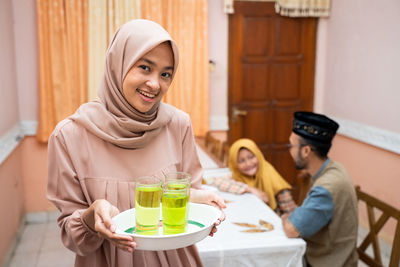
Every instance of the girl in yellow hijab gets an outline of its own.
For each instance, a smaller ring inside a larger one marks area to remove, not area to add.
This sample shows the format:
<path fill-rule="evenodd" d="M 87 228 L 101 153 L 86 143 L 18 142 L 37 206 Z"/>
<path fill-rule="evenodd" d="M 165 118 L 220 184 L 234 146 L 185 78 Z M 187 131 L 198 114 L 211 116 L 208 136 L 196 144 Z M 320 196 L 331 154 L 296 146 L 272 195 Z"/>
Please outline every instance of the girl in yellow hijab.
<path fill-rule="evenodd" d="M 268 161 L 266 161 L 262 153 L 256 144 L 250 139 L 243 138 L 238 140 L 231 145 L 229 152 L 229 157 L 228 164 L 231 171 L 234 180 L 247 184 L 249 188 L 247 191 L 256 195 L 270 206 L 274 210 L 282 212 L 287 212 L 294 209 L 295 205 L 290 192 L 291 186 L 282 177 Z M 276 197 L 279 202 L 277 207 Z"/>

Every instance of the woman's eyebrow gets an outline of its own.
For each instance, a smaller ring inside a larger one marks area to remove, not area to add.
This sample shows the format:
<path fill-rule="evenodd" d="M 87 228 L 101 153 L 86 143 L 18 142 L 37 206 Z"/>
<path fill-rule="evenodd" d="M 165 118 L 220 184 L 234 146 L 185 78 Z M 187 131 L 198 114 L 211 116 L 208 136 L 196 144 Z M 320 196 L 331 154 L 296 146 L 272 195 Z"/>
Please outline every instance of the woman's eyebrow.
<path fill-rule="evenodd" d="M 146 58 L 144 58 L 140 59 L 148 64 L 153 66 L 156 65 L 155 62 L 152 61 Z"/>
<path fill-rule="evenodd" d="M 155 66 L 156 64 L 155 62 L 146 58 L 141 58 L 143 59 L 139 59 L 141 60 L 152 66 Z M 172 70 L 174 69 L 173 66 L 168 66 L 163 69 L 167 70 Z"/>

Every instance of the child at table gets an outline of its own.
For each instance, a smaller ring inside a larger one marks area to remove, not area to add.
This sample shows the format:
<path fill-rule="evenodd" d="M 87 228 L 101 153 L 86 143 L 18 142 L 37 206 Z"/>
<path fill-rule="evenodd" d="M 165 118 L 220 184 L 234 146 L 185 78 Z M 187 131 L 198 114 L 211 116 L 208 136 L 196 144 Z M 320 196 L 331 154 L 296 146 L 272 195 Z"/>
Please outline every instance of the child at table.
<path fill-rule="evenodd" d="M 257 196 L 279 214 L 289 213 L 295 209 L 296 205 L 293 200 L 291 193 L 291 187 L 265 158 L 255 142 L 249 139 L 244 138 L 238 140 L 231 145 L 229 152 L 229 156 L 228 163 L 231 173 L 221 176 L 208 179 L 208 183 L 218 188 L 219 190 L 236 194 L 251 193 Z"/>

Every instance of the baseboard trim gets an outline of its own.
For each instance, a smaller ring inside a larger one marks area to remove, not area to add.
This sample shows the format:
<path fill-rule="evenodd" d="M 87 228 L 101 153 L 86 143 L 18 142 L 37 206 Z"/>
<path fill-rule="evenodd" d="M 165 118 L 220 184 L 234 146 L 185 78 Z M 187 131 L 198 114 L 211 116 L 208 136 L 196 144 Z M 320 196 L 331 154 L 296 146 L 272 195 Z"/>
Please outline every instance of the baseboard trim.
<path fill-rule="evenodd" d="M 0 138 L 0 164 L 2 164 L 5 160 L 12 152 L 18 145 L 20 141 L 23 137 L 23 134 L 21 133 L 20 124 L 15 124 L 12 129 L 7 132 L 1 137 Z"/>
<path fill-rule="evenodd" d="M 25 136 L 29 136 L 36 135 L 37 127 L 37 121 L 21 121 L 14 125 L 10 130 L 0 137 L 0 164 L 2 164 L 6 159 L 18 145 Z"/>
<path fill-rule="evenodd" d="M 210 116 L 210 130 L 219 131 L 227 131 L 229 128 L 228 121 L 228 117 L 226 116 Z"/>
<path fill-rule="evenodd" d="M 53 211 L 35 212 L 30 212 L 25 214 L 25 216 L 24 220 L 26 224 L 44 223 L 51 222 L 56 222 L 61 213 L 57 210 Z"/>
<path fill-rule="evenodd" d="M 400 155 L 400 134 L 360 123 L 354 121 L 331 116 L 331 118 L 338 122 L 340 125 L 338 133 L 344 136 L 369 144 L 395 153 Z"/>
<path fill-rule="evenodd" d="M 38 122 L 34 120 L 22 120 L 20 123 L 21 131 L 24 136 L 35 136 L 37 132 L 37 130 Z"/>

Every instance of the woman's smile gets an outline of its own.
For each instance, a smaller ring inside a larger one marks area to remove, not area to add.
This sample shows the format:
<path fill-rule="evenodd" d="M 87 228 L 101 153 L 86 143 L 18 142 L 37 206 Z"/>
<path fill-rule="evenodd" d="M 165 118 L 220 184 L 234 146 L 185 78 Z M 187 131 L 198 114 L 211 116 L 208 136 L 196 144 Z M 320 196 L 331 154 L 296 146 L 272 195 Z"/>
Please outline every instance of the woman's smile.
<path fill-rule="evenodd" d="M 253 164 L 255 165 L 249 166 L 247 168 L 246 167 L 244 171 L 247 173 L 251 173 L 253 174 L 254 172 L 254 175 L 257 171 L 258 164 Z"/>
<path fill-rule="evenodd" d="M 142 96 L 143 100 L 147 101 L 148 102 L 153 102 L 156 97 L 157 97 L 158 93 L 156 94 L 150 93 L 146 91 L 140 90 L 142 89 L 137 88 L 136 91 Z"/>

